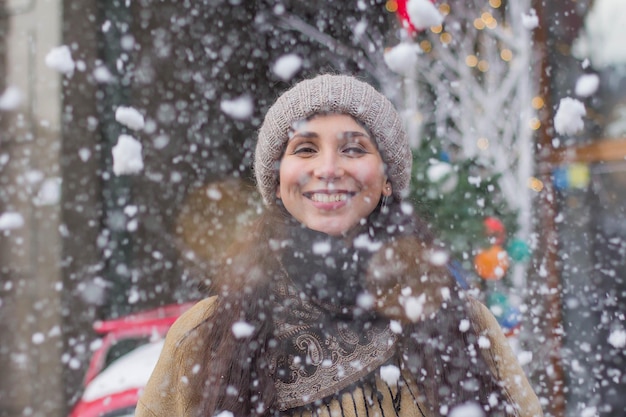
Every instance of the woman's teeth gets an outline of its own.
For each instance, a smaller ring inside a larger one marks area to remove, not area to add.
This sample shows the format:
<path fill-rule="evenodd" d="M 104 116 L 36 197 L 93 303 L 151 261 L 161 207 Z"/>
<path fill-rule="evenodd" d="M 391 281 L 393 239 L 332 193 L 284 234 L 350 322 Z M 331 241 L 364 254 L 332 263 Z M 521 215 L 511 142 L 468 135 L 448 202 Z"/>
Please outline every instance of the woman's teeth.
<path fill-rule="evenodd" d="M 319 193 L 315 193 L 310 196 L 312 201 L 326 203 L 344 201 L 348 200 L 348 194 L 344 193 L 331 194 Z"/>

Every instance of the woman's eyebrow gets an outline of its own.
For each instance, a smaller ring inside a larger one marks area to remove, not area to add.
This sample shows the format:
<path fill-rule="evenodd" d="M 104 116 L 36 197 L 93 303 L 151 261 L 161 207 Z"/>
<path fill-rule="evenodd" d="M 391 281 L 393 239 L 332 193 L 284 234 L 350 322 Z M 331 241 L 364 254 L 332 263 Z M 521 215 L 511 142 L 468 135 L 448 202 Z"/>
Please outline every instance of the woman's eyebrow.
<path fill-rule="evenodd" d="M 348 140 L 355 138 L 364 138 L 373 143 L 373 141 L 369 134 L 365 132 L 357 131 L 344 131 L 341 136 L 343 139 Z"/>
<path fill-rule="evenodd" d="M 351 137 L 364 137 L 370 139 L 370 137 L 367 133 L 359 131 L 344 131 L 342 134 L 342 136 L 350 138 Z"/>
<path fill-rule="evenodd" d="M 338 138 L 346 140 L 354 138 L 365 138 L 370 141 L 372 140 L 370 136 L 365 132 L 357 131 L 342 131 L 338 136 Z M 289 136 L 289 140 L 293 140 L 295 138 L 302 138 L 307 139 L 318 138 L 319 134 L 315 131 L 296 131 Z"/>
<path fill-rule="evenodd" d="M 318 133 L 314 131 L 295 131 L 297 132 L 293 132 L 289 137 L 289 141 L 297 137 L 301 137 L 306 139 L 315 138 L 319 137 Z"/>

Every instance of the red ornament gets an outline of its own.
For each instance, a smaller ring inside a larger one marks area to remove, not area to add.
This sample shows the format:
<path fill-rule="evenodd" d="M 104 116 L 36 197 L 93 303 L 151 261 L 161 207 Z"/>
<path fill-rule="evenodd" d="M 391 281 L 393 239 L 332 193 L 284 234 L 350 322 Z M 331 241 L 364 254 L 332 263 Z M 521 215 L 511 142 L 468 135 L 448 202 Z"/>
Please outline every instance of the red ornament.
<path fill-rule="evenodd" d="M 499 245 L 495 245 L 487 249 L 481 251 L 474 257 L 474 266 L 477 273 L 480 277 L 486 280 L 500 280 L 506 273 L 509 266 L 509 257 L 507 252 Z"/>
<path fill-rule="evenodd" d="M 498 218 L 494 217 L 486 217 L 483 223 L 485 230 L 486 235 L 491 238 L 492 242 L 499 245 L 503 243 L 505 239 L 506 234 L 506 230 L 504 225 Z"/>
<path fill-rule="evenodd" d="M 486 230 L 489 235 L 501 233 L 505 233 L 505 228 L 503 223 L 497 218 L 495 217 L 489 217 L 485 218 L 484 223 Z"/>

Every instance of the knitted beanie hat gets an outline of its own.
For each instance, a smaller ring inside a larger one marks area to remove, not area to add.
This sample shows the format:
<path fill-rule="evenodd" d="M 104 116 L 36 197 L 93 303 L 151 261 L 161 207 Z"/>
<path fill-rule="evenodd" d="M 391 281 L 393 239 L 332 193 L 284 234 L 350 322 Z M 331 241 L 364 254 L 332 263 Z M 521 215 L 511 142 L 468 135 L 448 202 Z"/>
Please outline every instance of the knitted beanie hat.
<path fill-rule="evenodd" d="M 399 115 L 389 100 L 368 84 L 350 76 L 325 74 L 298 83 L 279 97 L 269 110 L 259 131 L 255 154 L 254 171 L 258 188 L 266 205 L 274 205 L 278 180 L 278 167 L 287 142 L 289 129 L 297 122 L 308 118 L 319 112 L 348 114 L 364 125 L 373 136 L 385 165 L 386 172 L 396 199 L 400 200 L 408 189 L 411 175 L 412 157 L 407 137 Z"/>

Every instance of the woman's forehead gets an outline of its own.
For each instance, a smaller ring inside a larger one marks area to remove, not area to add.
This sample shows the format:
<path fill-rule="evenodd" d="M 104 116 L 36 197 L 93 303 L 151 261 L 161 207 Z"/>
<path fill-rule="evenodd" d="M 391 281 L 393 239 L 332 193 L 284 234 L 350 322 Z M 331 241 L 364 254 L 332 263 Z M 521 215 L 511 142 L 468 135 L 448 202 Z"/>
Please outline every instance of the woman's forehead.
<path fill-rule="evenodd" d="M 372 136 L 367 128 L 357 119 L 349 114 L 337 113 L 318 113 L 306 118 L 294 121 L 289 127 L 289 132 L 294 132 L 302 130 L 308 130 L 312 124 L 317 125 L 326 121 L 333 123 L 340 123 L 348 125 L 352 122 L 356 126 L 360 127 L 363 132 L 367 134 L 367 136 Z M 359 129 L 350 129 L 358 133 Z"/>

